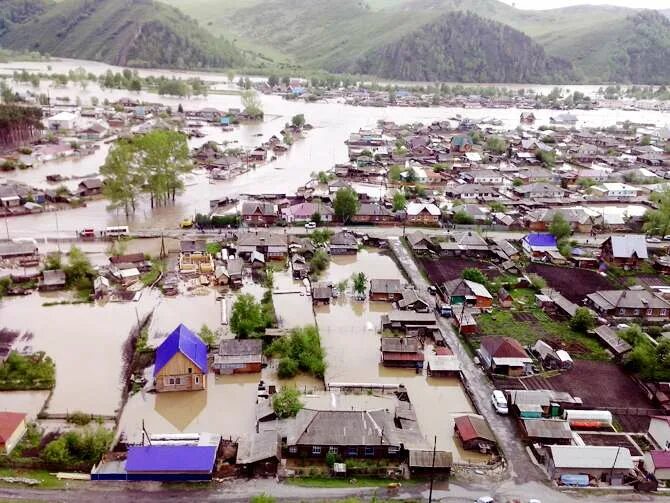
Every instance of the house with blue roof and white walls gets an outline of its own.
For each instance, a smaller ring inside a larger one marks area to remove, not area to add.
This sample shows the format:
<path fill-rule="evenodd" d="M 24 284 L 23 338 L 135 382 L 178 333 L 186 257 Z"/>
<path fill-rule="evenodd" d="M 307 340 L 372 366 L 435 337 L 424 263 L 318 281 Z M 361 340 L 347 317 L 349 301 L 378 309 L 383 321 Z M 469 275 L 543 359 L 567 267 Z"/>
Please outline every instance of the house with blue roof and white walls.
<path fill-rule="evenodd" d="M 181 323 L 165 340 L 156 350 L 156 354 L 154 370 L 154 384 L 157 392 L 183 391 L 194 391 L 206 389 L 208 368 L 208 361 L 207 357 L 208 347 L 200 338 Z"/>

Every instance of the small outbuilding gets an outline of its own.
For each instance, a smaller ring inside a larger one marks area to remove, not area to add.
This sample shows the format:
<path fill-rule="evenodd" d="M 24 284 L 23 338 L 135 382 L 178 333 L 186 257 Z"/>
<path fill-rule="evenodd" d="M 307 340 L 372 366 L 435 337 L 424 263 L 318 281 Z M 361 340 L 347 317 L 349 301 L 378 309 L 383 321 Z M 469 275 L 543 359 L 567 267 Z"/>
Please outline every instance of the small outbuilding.
<path fill-rule="evenodd" d="M 478 450 L 484 452 L 490 451 L 496 444 L 495 436 L 483 416 L 475 414 L 466 414 L 455 417 L 454 421 L 455 425 L 455 431 L 459 438 L 462 444 L 464 449 L 471 450 Z"/>

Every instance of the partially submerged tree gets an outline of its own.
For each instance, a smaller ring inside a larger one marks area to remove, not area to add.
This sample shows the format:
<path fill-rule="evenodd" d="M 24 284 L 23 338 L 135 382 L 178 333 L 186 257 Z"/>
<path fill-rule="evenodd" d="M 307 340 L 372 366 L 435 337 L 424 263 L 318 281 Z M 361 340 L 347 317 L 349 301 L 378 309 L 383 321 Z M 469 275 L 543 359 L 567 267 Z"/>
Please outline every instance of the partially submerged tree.
<path fill-rule="evenodd" d="M 357 272 L 352 277 L 352 283 L 354 292 L 359 296 L 364 296 L 367 288 L 367 278 L 364 272 Z"/>
<path fill-rule="evenodd" d="M 300 399 L 300 394 L 298 390 L 284 387 L 279 393 L 277 393 L 273 396 L 272 403 L 273 409 L 278 418 L 282 419 L 296 416 L 298 412 L 302 409 L 303 405 Z"/>
<path fill-rule="evenodd" d="M 341 187 L 336 193 L 333 203 L 333 209 L 335 214 L 340 220 L 346 224 L 357 212 L 360 206 L 357 193 L 351 187 Z"/>
<path fill-rule="evenodd" d="M 250 294 L 243 294 L 238 297 L 233 306 L 230 322 L 230 327 L 232 332 L 242 339 L 252 337 L 257 337 L 262 336 L 269 323 L 260 303 Z"/>

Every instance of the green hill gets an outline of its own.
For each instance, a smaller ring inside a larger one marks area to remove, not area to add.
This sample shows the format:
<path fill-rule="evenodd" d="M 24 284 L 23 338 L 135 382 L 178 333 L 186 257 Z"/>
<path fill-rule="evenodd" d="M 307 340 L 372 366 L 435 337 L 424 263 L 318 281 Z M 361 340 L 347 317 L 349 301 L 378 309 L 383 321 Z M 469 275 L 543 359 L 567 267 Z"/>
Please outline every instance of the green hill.
<path fill-rule="evenodd" d="M 542 46 L 547 54 L 572 62 L 577 80 L 593 82 L 618 81 L 655 82 L 648 61 L 654 61 L 651 54 L 636 59 L 639 70 L 629 71 L 625 57 L 612 59 L 613 53 L 624 54 L 635 52 L 638 42 L 632 37 L 625 37 L 626 33 L 639 33 L 643 27 L 635 25 L 636 10 L 622 7 L 586 5 L 547 10 L 521 10 L 496 0 L 265 0 L 165 0 L 197 19 L 214 34 L 231 33 L 238 45 L 254 52 L 262 53 L 275 62 L 289 62 L 300 66 L 333 70 L 358 67 L 368 54 L 386 47 L 430 24 L 448 13 L 466 11 L 509 26 L 524 33 Z M 655 36 L 662 46 L 665 29 L 654 19 Z M 460 37 L 471 38 L 466 31 Z"/>
<path fill-rule="evenodd" d="M 135 66 L 154 66 L 176 68 L 226 67 L 243 63 L 242 53 L 232 44 L 224 39 L 215 37 L 177 9 L 153 0 L 65 0 L 61 2 L 45 4 L 43 9 L 34 9 L 32 15 L 21 17 L 7 24 L 8 28 L 0 36 L 0 45 L 9 49 L 37 51 L 57 56 L 97 60 L 113 64 Z M 15 4 L 27 3 L 17 0 L 10 0 Z"/>
<path fill-rule="evenodd" d="M 424 26 L 391 43 L 371 51 L 357 61 L 353 68 L 341 68 L 355 72 L 402 80 L 446 81 L 457 82 L 498 82 L 557 83 L 575 80 L 571 64 L 561 59 L 547 56 L 541 46 L 522 33 L 498 22 L 487 20 L 469 12 L 453 12 L 442 16 L 435 22 Z"/>

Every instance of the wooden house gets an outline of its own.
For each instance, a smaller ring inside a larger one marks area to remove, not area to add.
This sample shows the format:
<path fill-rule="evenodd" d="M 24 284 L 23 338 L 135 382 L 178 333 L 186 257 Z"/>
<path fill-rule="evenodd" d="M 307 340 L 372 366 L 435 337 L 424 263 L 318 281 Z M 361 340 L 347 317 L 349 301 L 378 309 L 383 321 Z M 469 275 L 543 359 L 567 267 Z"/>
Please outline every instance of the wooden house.
<path fill-rule="evenodd" d="M 216 373 L 223 374 L 252 373 L 256 373 L 261 372 L 264 361 L 262 351 L 262 341 L 259 339 L 229 339 L 221 341 L 218 352 L 214 359 L 213 368 Z"/>
<path fill-rule="evenodd" d="M 157 392 L 180 391 L 192 391 L 206 389 L 208 367 L 207 354 L 208 348 L 204 342 L 184 325 L 180 324 L 165 340 L 156 350 L 156 356 L 154 370 L 154 383 Z"/>
<path fill-rule="evenodd" d="M 481 309 L 490 309 L 493 304 L 493 298 L 484 285 L 473 281 L 458 278 L 447 282 L 443 285 L 443 289 L 450 304 L 463 304 Z"/>
<path fill-rule="evenodd" d="M 642 235 L 628 234 L 630 235 L 613 235 L 606 239 L 601 246 L 601 259 L 607 263 L 616 265 L 627 269 L 636 268 L 640 262 L 645 261 L 648 257 L 646 238 Z"/>
<path fill-rule="evenodd" d="M 248 201 L 243 203 L 242 208 L 241 215 L 243 222 L 249 226 L 270 226 L 274 225 L 278 218 L 278 211 L 275 204 L 266 202 L 254 202 Z"/>
<path fill-rule="evenodd" d="M 381 358 L 383 366 L 408 367 L 422 368 L 424 359 L 423 351 L 420 346 L 419 338 L 411 337 L 381 337 Z"/>
<path fill-rule="evenodd" d="M 511 308 L 513 304 L 513 298 L 509 292 L 502 286 L 498 291 L 498 303 L 500 307 L 505 308 Z"/>
<path fill-rule="evenodd" d="M 39 281 L 38 288 L 41 291 L 52 291 L 64 289 L 66 286 L 66 276 L 64 271 L 60 270 L 45 270 L 42 274 L 42 279 Z"/>
<path fill-rule="evenodd" d="M 461 372 L 460 363 L 457 356 L 447 347 L 437 347 L 435 350 L 435 354 L 431 355 L 427 358 L 427 375 L 433 377 L 461 377 Z"/>
<path fill-rule="evenodd" d="M 341 231 L 334 234 L 331 238 L 329 246 L 330 253 L 333 255 L 343 255 L 356 254 L 358 250 L 358 243 L 353 233 L 346 231 Z"/>
<path fill-rule="evenodd" d="M 492 373 L 513 376 L 519 376 L 524 375 L 529 371 L 532 364 L 532 360 L 518 341 L 508 337 L 490 336 L 486 336 L 481 339 L 480 344 L 479 354 L 485 367 Z"/>
<path fill-rule="evenodd" d="M 469 450 L 490 451 L 496 444 L 495 437 L 484 417 L 476 414 L 465 414 L 454 418 L 454 429 L 456 434 L 460 440 L 464 449 Z"/>
<path fill-rule="evenodd" d="M 370 279 L 370 285 L 369 298 L 373 301 L 396 302 L 403 298 L 401 283 L 401 281 L 397 279 Z"/>
<path fill-rule="evenodd" d="M 312 301 L 313 305 L 325 304 L 326 305 L 330 304 L 330 301 L 333 295 L 333 287 L 331 283 L 321 282 L 317 282 L 312 285 Z"/>
<path fill-rule="evenodd" d="M 25 434 L 27 430 L 26 414 L 15 412 L 0 412 L 0 454 L 6 455 L 10 454 Z"/>

